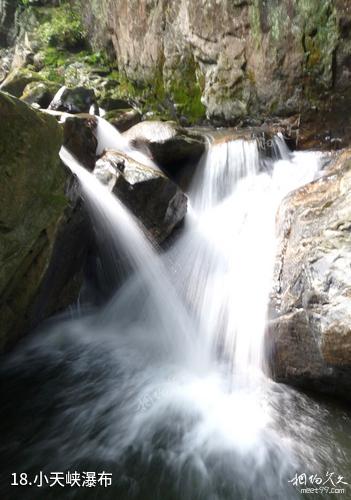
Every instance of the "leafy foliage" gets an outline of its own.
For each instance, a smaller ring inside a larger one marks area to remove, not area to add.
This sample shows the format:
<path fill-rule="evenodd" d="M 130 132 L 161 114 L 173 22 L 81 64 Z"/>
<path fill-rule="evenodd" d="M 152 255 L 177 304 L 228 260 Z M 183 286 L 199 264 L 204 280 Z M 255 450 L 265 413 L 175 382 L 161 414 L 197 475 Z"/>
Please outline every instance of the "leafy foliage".
<path fill-rule="evenodd" d="M 79 50 L 85 48 L 87 45 L 87 34 L 82 24 L 80 16 L 75 10 L 71 8 L 69 4 L 65 4 L 55 10 L 55 15 L 51 20 L 44 23 L 39 27 L 38 34 L 42 41 L 52 47 L 71 50 Z"/>

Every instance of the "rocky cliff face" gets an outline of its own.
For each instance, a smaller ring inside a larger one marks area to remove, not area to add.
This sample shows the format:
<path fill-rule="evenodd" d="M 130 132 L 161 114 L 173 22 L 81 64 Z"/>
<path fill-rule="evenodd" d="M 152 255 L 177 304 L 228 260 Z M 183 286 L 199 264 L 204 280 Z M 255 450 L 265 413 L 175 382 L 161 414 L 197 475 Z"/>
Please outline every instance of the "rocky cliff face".
<path fill-rule="evenodd" d="M 286 115 L 333 109 L 338 103 L 349 99 L 351 75 L 351 8 L 346 0 L 284 0 L 280 1 L 246 0 L 219 1 L 203 0 L 104 0 L 100 2 L 90 0 L 82 2 L 86 25 L 89 26 L 96 46 L 112 44 L 119 68 L 130 79 L 138 84 L 158 87 L 185 112 L 201 112 L 201 102 L 205 105 L 207 114 L 212 120 L 229 123 L 245 118 L 264 117 L 268 115 Z"/>
<path fill-rule="evenodd" d="M 277 380 L 341 395 L 350 398 L 351 390 L 351 249 L 351 149 L 343 151 L 333 162 L 321 179 L 314 182 L 291 194 L 284 202 L 278 215 L 279 238 L 280 242 L 276 268 L 275 287 L 272 303 L 272 310 L 275 317 L 269 327 L 268 337 L 271 350 L 271 364 L 274 376 Z"/>

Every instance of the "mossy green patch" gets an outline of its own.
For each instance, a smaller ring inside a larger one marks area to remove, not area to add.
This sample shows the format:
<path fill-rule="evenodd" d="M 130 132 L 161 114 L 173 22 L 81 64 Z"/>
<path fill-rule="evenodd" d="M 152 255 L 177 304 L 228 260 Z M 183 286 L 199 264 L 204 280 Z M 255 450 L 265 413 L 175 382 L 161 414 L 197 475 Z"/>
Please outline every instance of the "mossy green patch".
<path fill-rule="evenodd" d="M 198 123 L 205 118 L 206 113 L 206 109 L 201 100 L 203 87 L 204 83 L 202 74 L 200 70 L 196 65 L 194 59 L 190 57 L 188 64 L 179 66 L 181 68 L 174 77 L 170 79 L 167 89 L 171 98 L 175 105 L 177 110 L 177 113 L 186 117 L 190 124 Z"/>
<path fill-rule="evenodd" d="M 317 82 L 318 85 L 329 89 L 333 83 L 333 58 L 338 43 L 339 35 L 339 30 L 335 8 L 331 0 L 299 0 L 298 4 L 303 26 L 303 44 L 306 55 L 305 64 L 305 69 L 306 75 L 312 77 L 312 83 Z"/>
<path fill-rule="evenodd" d="M 260 47 L 262 40 L 262 33 L 260 19 L 260 15 L 259 0 L 254 0 L 253 4 L 250 7 L 249 12 L 249 16 L 251 32 L 252 37 L 257 48 Z"/>

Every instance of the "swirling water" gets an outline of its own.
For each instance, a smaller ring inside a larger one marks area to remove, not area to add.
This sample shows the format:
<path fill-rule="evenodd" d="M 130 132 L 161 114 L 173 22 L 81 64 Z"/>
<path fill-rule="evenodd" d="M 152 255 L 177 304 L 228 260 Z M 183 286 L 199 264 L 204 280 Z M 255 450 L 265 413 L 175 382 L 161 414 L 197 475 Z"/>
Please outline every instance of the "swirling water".
<path fill-rule="evenodd" d="M 166 254 L 160 254 L 148 241 L 139 225 L 116 198 L 63 149 L 62 158 L 80 180 L 84 198 L 96 231 L 107 235 L 103 239 L 113 260 L 127 263 L 127 276 L 106 305 L 97 309 L 85 309 L 50 321 L 3 361 L 1 369 L 0 447 L 2 460 L 1 488 L 2 498 L 92 498 L 154 500 L 286 500 L 300 498 L 300 494 L 290 481 L 296 472 L 322 475 L 331 470 L 347 478 L 350 467 L 350 417 L 346 410 L 328 402 L 321 402 L 270 380 L 264 370 L 263 337 L 274 255 L 274 216 L 279 202 L 288 192 L 318 175 L 319 157 L 316 153 L 289 154 L 278 141 L 277 150 L 281 158 L 263 163 L 254 142 L 231 141 L 212 145 L 198 168 L 189 192 L 189 212 L 185 226 L 178 239 Z M 20 492 L 9 486 L 12 472 L 45 473 L 68 470 L 112 472 L 113 485 L 106 489 L 23 488 Z M 130 146 L 103 126 L 99 143 L 127 151 Z"/>

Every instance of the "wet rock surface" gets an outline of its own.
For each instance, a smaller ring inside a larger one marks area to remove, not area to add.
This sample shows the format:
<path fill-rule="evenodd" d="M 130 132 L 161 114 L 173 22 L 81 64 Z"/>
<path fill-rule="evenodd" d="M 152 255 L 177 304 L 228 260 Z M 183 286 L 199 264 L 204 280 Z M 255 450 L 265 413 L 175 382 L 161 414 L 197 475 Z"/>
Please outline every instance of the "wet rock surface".
<path fill-rule="evenodd" d="M 0 113 L 3 118 L 0 124 L 0 169 L 2 180 L 0 191 L 0 337 L 0 351 L 11 347 L 17 339 L 34 328 L 45 319 L 75 303 L 82 286 L 85 265 L 93 237 L 90 223 L 81 201 L 77 182 L 62 164 L 58 153 L 69 128 L 77 129 L 77 123 L 88 128 L 89 117 L 72 117 L 65 126 L 67 131 L 62 135 L 62 128 L 53 116 L 34 110 L 22 101 L 0 92 Z M 88 155 L 89 149 L 83 133 L 76 132 L 75 142 L 73 131 L 70 135 L 72 149 L 84 145 L 78 152 Z"/>
<path fill-rule="evenodd" d="M 288 196 L 283 203 L 279 212 L 277 222 L 279 230 L 279 250 L 276 263 L 274 290 L 271 305 L 272 318 L 268 330 L 268 343 L 270 350 L 272 371 L 275 378 L 279 381 L 342 396 L 350 400 L 351 388 L 351 238 L 350 234 L 351 222 L 351 150 L 347 149 L 332 158 L 321 178 Z"/>
<path fill-rule="evenodd" d="M 50 104 L 48 109 L 56 111 L 63 111 L 71 114 L 82 113 L 88 113 L 92 107 L 97 111 L 98 107 L 96 101 L 94 90 L 81 87 L 71 88 L 63 87 L 57 92 Z"/>
<path fill-rule="evenodd" d="M 66 117 L 63 125 L 64 135 L 64 146 L 89 170 L 93 170 L 96 161 L 97 141 L 95 132 L 97 124 L 96 119 L 94 116 L 87 114 L 78 114 L 78 115 Z"/>
<path fill-rule="evenodd" d="M 132 127 L 140 122 L 142 117 L 140 113 L 132 108 L 125 109 L 117 109 L 108 111 L 104 117 L 108 122 L 115 126 L 118 131 L 122 133 L 126 131 Z"/>
<path fill-rule="evenodd" d="M 0 349 L 10 340 L 14 340 L 32 321 L 29 311 L 33 303 L 51 258 L 56 232 L 67 203 L 64 193 L 65 173 L 58 156 L 58 152 L 62 142 L 62 134 L 59 126 L 54 118 L 33 110 L 24 103 L 4 93 L 0 93 L 0 113 L 2 118 L 0 122 L 0 168 L 2 180 L 0 190 L 1 210 L 0 233 L 0 260 L 1 264 L 0 281 L 1 312 L 0 333 Z"/>
<path fill-rule="evenodd" d="M 152 240 L 161 244 L 172 232 L 175 227 L 181 223 L 185 216 L 187 207 L 187 198 L 173 181 L 167 178 L 158 168 L 144 165 L 122 153 L 108 150 L 105 154 L 96 164 L 94 174 L 112 190 L 118 197 L 131 211 L 138 220 L 143 224 Z"/>

